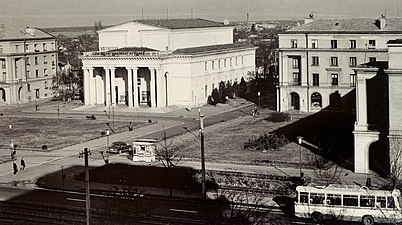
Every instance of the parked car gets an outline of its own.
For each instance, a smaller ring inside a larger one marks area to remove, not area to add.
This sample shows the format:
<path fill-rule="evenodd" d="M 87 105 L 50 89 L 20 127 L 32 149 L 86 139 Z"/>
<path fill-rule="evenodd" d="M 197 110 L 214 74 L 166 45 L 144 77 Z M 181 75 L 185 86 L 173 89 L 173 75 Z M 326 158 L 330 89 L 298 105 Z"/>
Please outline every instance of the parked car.
<path fill-rule="evenodd" d="M 109 148 L 108 148 L 107 152 L 110 153 L 119 153 L 128 152 L 132 150 L 132 149 L 131 145 L 130 145 L 125 142 L 121 141 L 116 141 L 118 142 L 113 142 Z"/>

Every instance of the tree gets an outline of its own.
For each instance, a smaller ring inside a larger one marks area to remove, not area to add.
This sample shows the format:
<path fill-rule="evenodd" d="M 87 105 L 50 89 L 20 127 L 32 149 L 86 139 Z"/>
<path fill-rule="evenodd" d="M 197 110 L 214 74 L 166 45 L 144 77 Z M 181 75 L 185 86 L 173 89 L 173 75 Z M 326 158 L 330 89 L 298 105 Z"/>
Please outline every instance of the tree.
<path fill-rule="evenodd" d="M 389 178 L 390 176 L 391 185 L 395 188 L 401 183 L 402 171 L 402 140 L 394 136 L 391 136 L 389 140 L 389 145 L 390 151 L 389 149 L 390 159 L 390 171 Z"/>
<path fill-rule="evenodd" d="M 242 76 L 241 81 L 238 88 L 238 95 L 241 97 L 245 97 L 245 95 L 247 91 L 247 85 L 243 77 Z"/>
<path fill-rule="evenodd" d="M 103 29 L 101 20 L 97 20 L 96 22 L 95 20 L 94 29 L 95 33 L 98 31 Z"/>

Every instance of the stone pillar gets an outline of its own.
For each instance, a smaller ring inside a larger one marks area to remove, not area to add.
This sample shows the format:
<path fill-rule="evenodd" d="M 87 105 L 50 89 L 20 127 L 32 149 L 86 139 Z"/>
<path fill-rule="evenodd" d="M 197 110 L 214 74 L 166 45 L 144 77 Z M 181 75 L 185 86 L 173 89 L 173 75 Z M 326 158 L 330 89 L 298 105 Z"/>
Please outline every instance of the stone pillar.
<path fill-rule="evenodd" d="M 128 71 L 127 75 L 128 77 L 127 81 L 128 83 L 128 97 L 127 95 L 128 99 L 128 107 L 132 107 L 133 105 L 133 78 L 132 80 L 133 74 L 133 69 L 130 67 L 126 68 Z"/>
<path fill-rule="evenodd" d="M 84 68 L 83 73 L 84 71 L 83 77 L 84 75 L 84 104 L 86 105 L 90 105 L 90 87 L 89 83 L 90 75 L 89 70 L 88 68 Z M 35 95 L 34 97 L 36 97 Z"/>
<path fill-rule="evenodd" d="M 111 104 L 111 95 L 110 91 L 111 87 L 110 82 L 110 70 L 107 66 L 107 68 L 105 68 L 105 98 L 106 106 L 110 106 Z"/>
<path fill-rule="evenodd" d="M 165 94 L 164 75 L 161 69 L 159 67 L 157 70 L 156 82 L 157 86 L 156 88 L 157 90 L 157 107 L 163 107 L 166 105 L 165 100 Z"/>
<path fill-rule="evenodd" d="M 116 99 L 115 82 L 115 69 L 116 69 L 115 67 L 111 67 L 110 70 L 110 74 L 111 74 L 110 78 L 111 94 L 111 100 L 112 106 L 115 106 L 117 104 Z"/>
<path fill-rule="evenodd" d="M 356 130 L 352 133 L 354 133 L 354 137 L 355 141 L 354 140 L 355 150 L 354 148 L 355 153 L 354 157 L 355 173 L 369 173 L 369 150 L 370 144 L 378 140 L 379 140 L 379 132 L 375 131 L 356 131 Z"/>
<path fill-rule="evenodd" d="M 93 78 L 94 72 L 93 74 L 94 69 L 95 68 L 91 67 L 89 69 L 89 85 L 89 94 L 90 98 L 89 101 L 89 105 L 94 105 L 96 101 L 96 90 L 95 86 L 96 84 L 94 76 Z"/>
<path fill-rule="evenodd" d="M 150 93 L 151 103 L 151 107 L 157 107 L 156 102 L 156 96 L 155 87 L 156 83 L 155 74 L 156 76 L 155 72 L 155 68 L 150 68 L 150 90 L 151 88 Z"/>
<path fill-rule="evenodd" d="M 133 82 L 134 86 L 133 84 L 134 94 L 134 107 L 138 107 L 139 105 L 138 99 L 139 95 L 138 90 L 138 80 L 137 82 L 138 78 L 138 68 L 136 67 L 134 67 L 132 68 L 133 72 Z"/>

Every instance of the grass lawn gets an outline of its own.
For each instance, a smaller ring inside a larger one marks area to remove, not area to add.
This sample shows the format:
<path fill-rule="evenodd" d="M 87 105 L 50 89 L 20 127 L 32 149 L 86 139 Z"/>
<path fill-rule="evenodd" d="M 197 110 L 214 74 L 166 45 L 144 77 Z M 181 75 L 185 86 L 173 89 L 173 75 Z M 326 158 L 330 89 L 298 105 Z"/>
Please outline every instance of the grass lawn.
<path fill-rule="evenodd" d="M 12 138 L 19 148 L 33 150 L 41 150 L 43 145 L 47 145 L 49 149 L 62 147 L 87 141 L 101 136 L 101 133 L 108 129 L 105 121 L 99 120 L 73 119 L 45 118 L 47 119 L 40 118 L 10 117 L 0 117 L 0 122 L 1 126 L 0 131 L 0 148 L 9 148 L 10 138 Z M 119 121 L 115 121 L 115 128 L 116 132 L 127 131 L 128 122 Z M 136 128 L 142 124 L 135 122 L 133 124 Z M 12 123 L 12 131 L 10 131 L 8 125 Z"/>
<path fill-rule="evenodd" d="M 286 163 L 294 164 L 299 163 L 299 153 L 298 155 L 299 146 L 295 143 L 291 143 L 276 150 L 268 150 L 264 151 L 260 150 L 244 149 L 243 146 L 249 139 L 256 139 L 262 135 L 268 133 L 288 124 L 292 122 L 272 122 L 264 119 L 273 111 L 266 109 L 260 111 L 260 115 L 254 117 L 250 115 L 246 115 L 224 123 L 215 125 L 208 127 L 204 130 L 205 142 L 205 157 L 207 162 L 231 162 L 245 164 L 255 164 L 267 162 Z M 190 134 L 185 134 L 172 139 L 173 144 L 182 146 L 181 150 L 186 158 L 200 158 L 200 143 L 199 139 Z M 307 161 L 309 153 L 308 150 L 302 149 L 304 161 Z"/>

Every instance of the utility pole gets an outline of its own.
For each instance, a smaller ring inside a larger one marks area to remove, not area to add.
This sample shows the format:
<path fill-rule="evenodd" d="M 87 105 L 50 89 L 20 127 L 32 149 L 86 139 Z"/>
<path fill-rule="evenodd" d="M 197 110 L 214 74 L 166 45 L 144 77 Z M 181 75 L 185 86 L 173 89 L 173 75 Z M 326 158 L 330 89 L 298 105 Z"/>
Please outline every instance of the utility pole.
<path fill-rule="evenodd" d="M 204 142 L 203 123 L 203 117 L 204 117 L 201 113 L 201 108 L 199 108 L 199 119 L 200 131 L 201 149 L 201 164 L 202 182 L 202 199 L 205 200 L 206 198 L 206 184 L 205 167 L 205 159 L 204 146 Z"/>
<path fill-rule="evenodd" d="M 89 149 L 85 147 L 83 151 L 79 153 L 79 158 L 84 157 L 85 169 L 85 173 L 86 191 L 86 224 L 89 225 L 90 225 L 90 191 L 89 178 L 88 159 L 88 155 L 90 155 L 91 154 Z"/>

